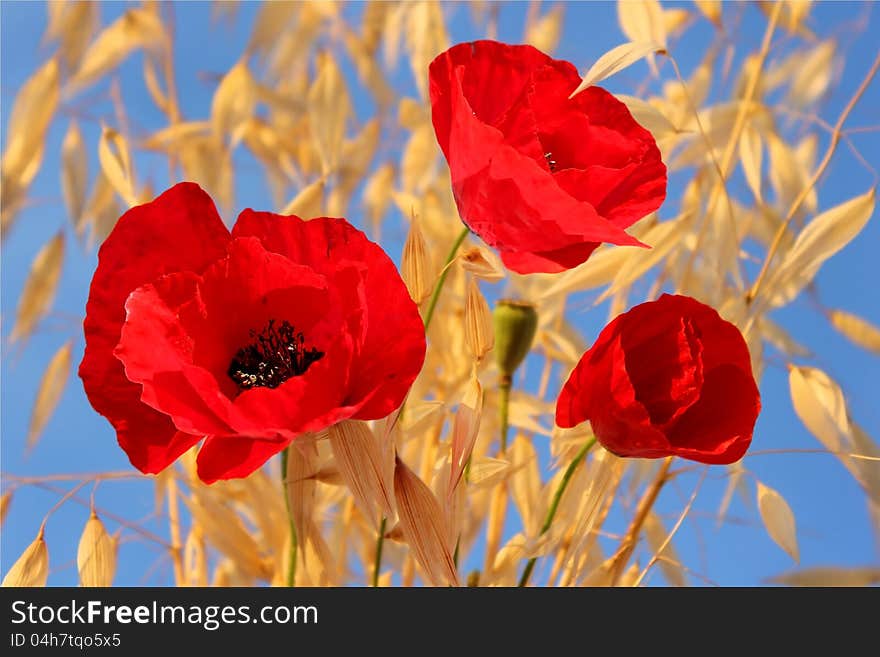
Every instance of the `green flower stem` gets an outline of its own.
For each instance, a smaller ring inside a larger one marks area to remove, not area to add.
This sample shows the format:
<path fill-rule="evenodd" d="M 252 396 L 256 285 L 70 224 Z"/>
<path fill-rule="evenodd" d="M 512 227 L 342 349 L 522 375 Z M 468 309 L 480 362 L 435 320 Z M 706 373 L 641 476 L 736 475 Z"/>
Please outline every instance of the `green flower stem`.
<path fill-rule="evenodd" d="M 506 453 L 509 431 L 509 403 L 512 384 L 512 377 L 506 374 L 501 376 L 499 387 L 499 403 L 500 425 L 500 452 L 503 457 Z"/>
<path fill-rule="evenodd" d="M 385 532 L 386 532 L 387 518 L 383 516 L 379 528 L 375 551 L 374 565 L 372 575 L 371 587 L 378 587 L 378 582 L 380 573 Z"/>
<path fill-rule="evenodd" d="M 567 468 L 557 489 L 555 492 L 539 535 L 542 536 L 549 531 L 559 506 L 560 502 L 565 491 L 579 465 L 584 461 L 587 454 L 594 445 L 596 441 L 595 437 L 586 443 L 577 454 Z M 528 562 L 519 582 L 518 586 L 522 588 L 526 586 L 537 561 L 537 557 L 532 557 Z"/>
<path fill-rule="evenodd" d="M 424 320 L 424 325 L 426 332 L 433 317 L 439 298 L 442 289 L 449 272 L 450 266 L 465 239 L 470 232 L 469 228 L 465 227 L 453 244 L 448 254 L 442 271 L 435 285 Z M 374 566 L 372 576 L 372 586 L 377 587 L 381 562 L 387 518 L 383 517 L 377 537 L 376 544 Z"/>
<path fill-rule="evenodd" d="M 440 293 L 447 277 L 450 269 L 449 265 L 454 259 L 460 247 L 470 231 L 466 226 L 456 239 L 451 248 L 447 256 L 442 272 L 439 277 L 432 293 L 424 320 L 424 324 L 426 331 L 430 324 L 438 302 Z"/>
<path fill-rule="evenodd" d="M 297 555 L 298 541 L 296 528 L 290 504 L 290 499 L 288 490 L 289 486 L 287 479 L 287 475 L 289 455 L 289 450 L 294 449 L 293 445 L 289 445 L 282 453 L 281 458 L 281 477 L 283 486 L 285 501 L 289 522 L 291 537 L 288 574 L 287 579 L 287 586 L 291 587 L 295 586 L 295 579 L 297 563 Z"/>

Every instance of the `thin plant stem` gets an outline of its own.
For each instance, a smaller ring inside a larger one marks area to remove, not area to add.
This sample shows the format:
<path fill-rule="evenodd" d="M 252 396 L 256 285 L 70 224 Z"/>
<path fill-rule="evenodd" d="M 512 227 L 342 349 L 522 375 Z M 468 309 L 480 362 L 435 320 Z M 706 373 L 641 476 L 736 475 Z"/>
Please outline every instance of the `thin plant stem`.
<path fill-rule="evenodd" d="M 130 521 L 107 510 L 99 507 L 94 507 L 96 513 L 100 516 L 107 518 L 133 532 L 138 534 L 146 540 L 155 543 L 165 549 L 170 551 L 171 544 L 161 537 L 145 529 L 138 524 Z M 49 483 L 36 481 L 31 484 L 37 488 L 57 494 L 66 494 L 62 489 Z M 85 500 L 75 495 L 66 498 L 75 503 L 86 507 L 93 508 L 90 500 Z M 74 492 L 78 491 L 88 482 L 84 481 L 74 489 Z"/>
<path fill-rule="evenodd" d="M 465 239 L 470 232 L 469 228 L 465 227 L 456 239 L 451 248 L 444 264 L 444 267 L 438 279 L 431 296 L 424 320 L 424 324 L 426 331 L 429 326 L 433 317 L 439 298 L 440 293 L 442 289 L 449 272 L 448 265 L 452 262 Z"/>
<path fill-rule="evenodd" d="M 680 528 L 686 518 L 691 510 L 708 472 L 708 467 L 704 466 L 702 473 L 677 521 L 657 550 L 647 565 L 642 571 L 633 585 L 633 587 L 638 587 L 642 582 L 654 564 L 663 559 L 662 554 Z M 678 564 L 683 568 L 682 564 Z"/>
<path fill-rule="evenodd" d="M 509 375 L 502 375 L 499 385 L 499 409 L 500 431 L 500 451 L 502 458 L 506 453 L 509 434 L 509 407 L 510 395 L 512 384 L 512 377 Z"/>
<path fill-rule="evenodd" d="M 172 562 L 175 581 L 177 586 L 183 586 L 184 580 L 183 552 L 181 539 L 180 526 L 180 520 L 178 502 L 178 485 L 173 471 L 168 478 L 167 489 L 167 501 L 169 524 L 169 531 L 171 542 L 169 550 Z"/>
<path fill-rule="evenodd" d="M 493 490 L 489 513 L 487 534 L 485 571 L 490 574 L 499 549 L 506 515 L 509 496 L 508 483 L 506 479 L 497 484 L 498 488 Z M 509 402 L 512 383 L 512 378 L 511 374 L 506 373 L 501 375 L 499 386 L 499 422 L 500 426 L 499 447 L 499 458 L 505 458 L 509 434 Z"/>
<path fill-rule="evenodd" d="M 666 482 L 670 479 L 669 470 L 674 457 L 667 457 L 664 461 L 651 486 L 647 489 L 639 504 L 634 517 L 617 551 L 612 559 L 611 572 L 611 586 L 616 585 L 635 548 L 638 536 L 646 519 Z"/>
<path fill-rule="evenodd" d="M 281 462 L 281 476 L 285 500 L 285 504 L 288 516 L 291 540 L 290 541 L 289 564 L 287 576 L 287 587 L 294 587 L 297 563 L 298 537 L 290 503 L 289 490 L 289 484 L 287 475 L 289 456 L 289 450 L 295 448 L 291 445 L 282 451 Z"/>
<path fill-rule="evenodd" d="M 465 227 L 455 240 L 447 256 L 442 270 L 434 287 L 424 319 L 424 326 L 426 331 L 431 323 L 441 292 L 449 272 L 450 266 L 462 244 L 470 232 L 469 228 Z M 384 540 L 385 527 L 387 519 L 383 517 L 376 541 L 374 569 L 372 574 L 373 586 L 377 586 L 379 571 L 381 567 L 381 562 Z"/>
<path fill-rule="evenodd" d="M 554 494 L 539 535 L 542 536 L 548 532 L 554 519 L 564 493 L 577 469 L 585 459 L 589 451 L 596 443 L 595 437 L 585 443 L 568 466 L 564 473 L 559 485 Z M 525 587 L 527 584 L 536 564 L 537 557 L 532 557 L 528 562 L 523 572 L 518 585 L 520 587 Z"/>
<path fill-rule="evenodd" d="M 676 62 L 670 57 L 673 68 L 685 92 L 685 96 L 696 119 L 697 125 L 703 138 L 709 144 L 708 151 L 718 174 L 707 204 L 706 213 L 698 234 L 696 244 L 690 255 L 680 280 L 685 283 L 689 278 L 709 225 L 708 217 L 711 217 L 720 195 L 724 195 L 726 199 L 733 232 L 736 236 L 735 222 L 733 222 L 732 206 L 726 187 L 726 182 L 741 135 L 745 127 L 754 98 L 757 92 L 762 69 L 769 54 L 773 35 L 776 29 L 781 11 L 781 2 L 772 8 L 752 75 L 736 116 L 734 125 L 719 164 L 715 157 L 714 152 L 703 128 L 697 109 L 694 105 Z"/>
<path fill-rule="evenodd" d="M 757 278 L 746 296 L 746 301 L 749 305 L 755 300 L 767 274 L 770 264 L 780 245 L 789 225 L 804 201 L 825 171 L 831 160 L 841 139 L 843 126 L 849 115 L 875 76 L 880 66 L 880 54 L 878 54 L 871 67 L 858 88 L 840 115 L 834 127 L 828 147 L 822 160 L 807 183 L 803 187 L 789 209 L 785 218 L 780 224 L 769 248 Z"/>
<path fill-rule="evenodd" d="M 387 522 L 387 518 L 383 516 L 380 525 L 376 545 L 373 571 L 371 583 L 372 587 L 378 587 L 379 577 L 381 566 L 383 548 Z"/>

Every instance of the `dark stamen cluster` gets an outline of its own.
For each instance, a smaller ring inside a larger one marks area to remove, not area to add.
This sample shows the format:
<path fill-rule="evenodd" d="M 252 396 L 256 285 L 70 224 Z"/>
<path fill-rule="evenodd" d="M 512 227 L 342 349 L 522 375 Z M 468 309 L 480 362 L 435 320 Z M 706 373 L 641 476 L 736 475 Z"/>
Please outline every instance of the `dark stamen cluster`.
<path fill-rule="evenodd" d="M 551 172 L 555 172 L 557 167 L 557 163 L 553 156 L 552 152 L 544 152 L 545 161 L 546 160 Z"/>
<path fill-rule="evenodd" d="M 325 355 L 315 348 L 306 348 L 302 332 L 297 333 L 287 320 L 276 326 L 276 321 L 272 318 L 260 333 L 252 329 L 250 334 L 254 342 L 238 351 L 233 358 L 227 373 L 242 391 L 257 387 L 276 388 L 290 378 L 304 374 L 311 365 Z"/>

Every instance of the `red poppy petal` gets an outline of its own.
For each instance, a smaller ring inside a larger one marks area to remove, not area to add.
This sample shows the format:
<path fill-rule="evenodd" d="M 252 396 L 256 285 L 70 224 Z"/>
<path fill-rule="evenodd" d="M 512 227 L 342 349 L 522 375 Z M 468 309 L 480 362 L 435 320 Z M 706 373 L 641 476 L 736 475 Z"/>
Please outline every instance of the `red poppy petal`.
<path fill-rule="evenodd" d="M 634 120 L 626 106 L 604 90 L 592 87 L 569 99 L 581 78 L 572 64 L 552 59 L 529 46 L 510 46 L 493 42 L 476 42 L 457 45 L 436 58 L 429 68 L 432 119 L 438 142 L 448 162 L 455 199 L 463 221 L 489 245 L 499 249 L 508 267 L 519 273 L 558 272 L 584 262 L 601 241 L 622 245 L 642 245 L 623 230 L 659 207 L 665 198 L 666 170 L 652 135 Z"/>
<path fill-rule="evenodd" d="M 223 382 L 232 353 L 254 339 L 248 334 L 253 330 L 259 331 L 271 319 L 289 321 L 297 331 L 303 331 L 306 348 L 318 348 L 325 355 L 310 366 L 303 375 L 290 377 L 276 388 L 256 387 L 235 396 L 231 413 L 231 422 L 237 433 L 255 437 L 282 436 L 288 439 L 304 431 L 319 429 L 351 416 L 352 409 L 343 408 L 348 383 L 353 367 L 352 362 L 356 336 L 350 335 L 347 313 L 351 310 L 340 303 L 340 295 L 352 286 L 343 284 L 341 293 L 333 284 L 341 276 L 351 276 L 351 267 L 333 272 L 333 266 L 341 267 L 342 258 L 327 250 L 333 243 L 344 244 L 343 236 L 321 233 L 328 240 L 322 245 L 318 233 L 300 235 L 302 241 L 287 242 L 281 234 L 270 235 L 262 241 L 255 237 L 243 237 L 244 231 L 237 231 L 233 245 L 241 251 L 238 259 L 230 249 L 230 264 L 213 267 L 206 272 L 202 289 L 208 317 L 219 323 L 230 308 L 243 309 L 244 321 L 230 324 L 222 342 L 228 345 L 218 378 Z M 322 221 L 304 222 L 296 218 L 295 224 L 304 227 L 315 222 L 315 228 L 321 228 Z M 284 251 L 288 248 L 298 258 L 295 263 Z M 277 216 L 265 214 L 275 229 Z M 266 250 L 268 245 L 275 247 L 275 251 Z"/>
<path fill-rule="evenodd" d="M 659 157 L 653 136 L 634 119 L 625 104 L 604 89 L 594 86 L 589 87 L 573 98 L 568 100 L 571 82 L 554 75 L 546 75 L 543 71 L 536 77 L 534 90 L 529 99 L 541 128 L 541 139 L 555 150 L 560 165 L 583 169 L 593 166 L 621 168 L 634 161 L 641 161 L 652 155 Z"/>
<path fill-rule="evenodd" d="M 609 404 L 611 372 L 614 351 L 619 348 L 619 331 L 624 316 L 620 315 L 610 322 L 600 333 L 593 345 L 586 351 L 570 374 L 559 395 L 556 408 L 556 425 L 565 428 L 570 428 L 590 419 L 593 407 L 603 408 Z"/>
<path fill-rule="evenodd" d="M 595 343 L 580 360 L 562 390 L 556 409 L 557 424 L 562 427 L 571 427 L 588 419 L 595 426 L 597 420 L 602 426 L 612 424 L 608 418 L 614 416 L 623 425 L 651 428 L 648 412 L 638 399 L 626 368 L 626 356 L 622 341 L 626 324 L 626 315 L 619 315 L 600 334 Z"/>
<path fill-rule="evenodd" d="M 670 455 L 670 446 L 663 433 L 654 428 L 648 423 L 637 423 L 621 421 L 620 417 L 604 415 L 591 420 L 591 426 L 596 437 L 605 449 L 621 457 L 656 458 L 664 457 Z"/>
<path fill-rule="evenodd" d="M 570 169 L 558 172 L 553 176 L 561 188 L 578 200 L 585 201 L 593 205 L 601 216 L 620 227 L 626 228 L 659 208 L 665 198 L 666 190 L 666 167 L 659 159 L 655 161 L 632 163 L 621 169 L 614 169 L 598 166 L 591 166 L 584 170 Z"/>
<path fill-rule="evenodd" d="M 552 251 L 531 253 L 505 250 L 500 250 L 500 255 L 505 266 L 514 271 L 522 273 L 558 273 L 575 267 L 585 262 L 600 244 L 596 242 L 581 242 Z"/>
<path fill-rule="evenodd" d="M 525 102 L 518 102 L 507 113 L 495 127 L 502 133 L 505 144 L 537 162 L 540 167 L 550 172 L 550 158 L 539 138 L 537 118 L 529 105 Z M 531 86 L 531 84 L 522 93 L 527 94 Z"/>
<path fill-rule="evenodd" d="M 622 343 L 627 371 L 638 398 L 648 411 L 654 424 L 660 427 L 676 419 L 698 400 L 703 381 L 702 347 L 692 321 L 688 318 L 659 310 L 646 317 L 642 307 L 625 315 L 626 330 L 622 333 Z"/>
<path fill-rule="evenodd" d="M 321 430 L 353 415 L 357 407 L 346 406 L 344 397 L 350 372 L 351 344 L 346 335 L 331 347 L 320 360 L 312 364 L 304 375 L 292 377 L 276 388 L 256 387 L 241 393 L 235 400 L 236 428 L 240 434 L 249 435 L 249 428 L 269 427 L 276 436 L 290 439 L 303 432 Z"/>
<path fill-rule="evenodd" d="M 237 437 L 208 437 L 198 453 L 197 460 L 197 472 L 200 479 L 208 485 L 218 480 L 223 480 L 246 477 L 254 472 L 273 456 L 287 447 L 291 441 L 266 441 L 235 436 Z"/>
<path fill-rule="evenodd" d="M 86 347 L 79 371 L 87 395 L 93 407 L 110 421 L 117 430 L 119 440 L 135 467 L 146 472 L 158 472 L 180 454 L 180 440 L 171 420 L 140 403 L 140 387 L 126 380 L 122 365 L 113 355 L 125 316 L 124 303 L 131 291 L 165 273 L 176 271 L 199 271 L 224 252 L 229 235 L 208 195 L 193 183 L 182 183 L 173 187 L 149 203 L 131 209 L 121 217 L 99 250 L 97 268 L 91 284 L 84 323 Z"/>
<path fill-rule="evenodd" d="M 256 237 L 266 250 L 283 255 L 293 263 L 307 266 L 319 273 L 327 276 L 337 271 L 359 265 L 365 265 L 365 253 L 380 248 L 369 240 L 364 233 L 353 226 L 346 219 L 320 217 L 306 221 L 294 215 L 283 215 L 246 209 L 239 216 L 231 232 L 235 238 Z"/>
<path fill-rule="evenodd" d="M 489 40 L 483 40 L 457 45 L 440 54 L 429 66 L 429 89 L 432 107 L 432 118 L 441 148 L 446 153 L 450 131 L 455 124 L 464 118 L 456 113 L 451 103 L 450 89 L 459 84 L 465 98 L 480 122 L 495 125 L 502 119 L 505 113 L 521 94 L 535 70 L 553 62 L 552 59 L 532 46 L 524 45 L 513 46 Z"/>
<path fill-rule="evenodd" d="M 514 175 L 504 178 L 490 177 L 488 170 L 453 183 L 453 192 L 462 220 L 489 245 L 503 251 L 531 252 L 538 249 L 547 252 L 567 246 L 570 240 L 551 217 L 546 217 L 540 210 L 527 205 L 524 194 Z M 508 202 L 498 208 L 497 198 L 504 198 Z"/>
<path fill-rule="evenodd" d="M 495 154 L 488 174 L 474 176 L 453 187 L 460 214 L 468 226 L 488 243 L 503 252 L 534 253 L 539 258 L 531 262 L 520 257 L 511 261 L 512 268 L 520 273 L 533 273 L 539 271 L 558 271 L 558 265 L 551 264 L 545 269 L 536 269 L 542 259 L 552 263 L 571 262 L 589 254 L 598 242 L 608 242 L 623 245 L 644 246 L 640 241 L 598 215 L 591 205 L 578 201 L 559 187 L 550 173 L 542 169 L 538 163 L 506 146 L 501 146 Z M 497 200 L 503 198 L 505 202 L 500 206 Z"/>
<path fill-rule="evenodd" d="M 658 150 L 656 159 L 648 159 L 612 173 L 595 166 L 588 169 L 585 174 L 592 179 L 592 188 L 605 190 L 603 194 L 595 199 L 597 211 L 605 218 L 618 226 L 627 227 L 658 209 L 666 198 L 667 180 L 666 167 L 660 159 Z"/>
<path fill-rule="evenodd" d="M 648 311 L 653 319 L 661 312 L 691 318 L 695 326 L 702 345 L 702 359 L 705 372 L 725 364 L 733 364 L 752 377 L 751 357 L 743 335 L 737 327 L 720 316 L 716 309 L 689 296 L 664 294 L 652 304 L 654 308 Z"/>
<path fill-rule="evenodd" d="M 422 368 L 427 350 L 424 324 L 417 306 L 412 300 L 392 261 L 380 248 L 376 247 L 365 253 L 367 267 L 364 273 L 364 300 L 366 312 L 364 316 L 364 338 L 353 361 L 346 401 L 350 405 L 361 404 L 355 417 L 364 420 L 377 419 L 387 416 L 401 404 Z"/>
<path fill-rule="evenodd" d="M 614 319 L 600 334 L 595 344 L 583 357 L 566 383 L 557 403 L 557 425 L 567 427 L 589 419 L 598 439 L 607 449 L 619 455 L 651 458 L 675 455 L 705 463 L 730 463 L 741 458 L 749 446 L 760 407 L 760 395 L 748 365 L 748 350 L 738 329 L 720 318 L 714 310 L 689 297 L 664 294 L 659 300 L 639 305 Z M 716 363 L 726 349 L 733 361 L 709 368 L 709 362 Z"/>
<path fill-rule="evenodd" d="M 615 453 L 624 456 L 637 456 L 668 448 L 668 443 L 664 435 L 653 426 L 648 410 L 638 397 L 626 367 L 624 351 L 620 335 L 611 344 L 611 357 L 606 360 L 606 367 L 610 368 L 609 399 L 602 405 L 600 392 L 594 387 L 591 392 L 591 426 L 602 444 Z"/>
<path fill-rule="evenodd" d="M 714 308 L 684 296 L 690 314 L 693 318 L 701 337 L 704 347 L 703 358 L 704 366 L 707 370 L 716 368 L 726 364 L 734 365 L 739 368 L 750 377 L 753 377 L 751 365 L 751 358 L 746 341 L 738 327 L 722 318 Z"/>
<path fill-rule="evenodd" d="M 739 460 L 749 447 L 760 407 L 760 395 L 752 377 L 733 365 L 724 365 L 707 372 L 700 399 L 674 424 L 669 433 L 669 440 L 676 454 L 700 462 L 714 464 L 728 464 Z"/>
<path fill-rule="evenodd" d="M 515 180 L 523 202 L 528 207 L 525 211 L 534 218 L 539 217 L 545 220 L 552 220 L 569 241 L 558 246 L 565 246 L 574 241 L 607 242 L 620 245 L 645 246 L 637 239 L 628 234 L 621 228 L 602 218 L 590 204 L 579 201 L 560 188 L 554 177 L 532 160 L 509 148 L 501 147 L 493 159 L 489 174 L 491 180 L 502 182 Z"/>
<path fill-rule="evenodd" d="M 256 438 L 290 437 L 312 426 L 305 424 L 331 410 L 344 393 L 339 388 L 339 372 L 347 373 L 351 347 L 340 343 L 339 331 L 327 302 L 326 279 L 308 268 L 293 264 L 281 255 L 266 252 L 256 238 L 238 238 L 231 243 L 228 256 L 208 268 L 188 295 L 177 292 L 179 275 L 164 278 L 133 293 L 127 304 L 128 316 L 117 353 L 125 365 L 128 378 L 143 384 L 142 400 L 171 416 L 180 429 L 210 435 L 244 434 Z M 312 364 L 304 375 L 291 377 L 277 388 L 257 388 L 240 393 L 227 372 L 235 352 L 255 340 L 252 331 L 259 333 L 271 320 L 289 320 L 297 329 L 302 326 L 309 346 L 314 345 L 326 352 L 325 357 Z"/>
<path fill-rule="evenodd" d="M 102 400 L 113 402 L 113 413 L 108 417 L 117 431 L 117 440 L 133 465 L 144 473 L 157 473 L 161 471 L 201 439 L 201 435 L 193 435 L 179 431 L 169 416 L 141 402 L 142 387 L 126 378 L 122 364 L 116 359 L 112 358 L 119 371 L 119 377 L 105 377 L 105 386 L 100 392 Z M 190 280 L 195 275 L 187 273 L 172 276 Z M 96 358 L 89 362 L 94 365 Z"/>
<path fill-rule="evenodd" d="M 133 466 L 145 474 L 157 474 L 173 463 L 181 455 L 201 440 L 202 435 L 193 435 L 178 431 L 169 417 L 138 401 L 136 405 L 132 404 L 126 418 L 115 425 L 119 445 L 124 450 Z"/>
<path fill-rule="evenodd" d="M 352 358 L 343 405 L 358 407 L 356 418 L 375 419 L 385 416 L 399 406 L 422 367 L 426 347 L 423 324 L 416 305 L 412 301 L 393 262 L 382 249 L 344 219 L 318 218 L 305 222 L 297 217 L 288 217 L 245 210 L 234 225 L 233 234 L 237 236 L 252 235 L 261 239 L 265 247 L 282 254 L 295 262 L 309 265 L 329 278 L 333 289 L 347 291 L 339 302 L 349 306 L 343 310 L 349 321 L 360 324 L 361 335 L 352 335 L 355 354 Z M 360 285 L 351 277 L 360 275 Z"/>
<path fill-rule="evenodd" d="M 620 333 L 623 316 L 619 316 L 603 330 L 597 342 L 583 357 L 564 386 L 557 402 L 556 423 L 562 427 L 572 427 L 588 419 L 599 442 L 607 449 L 621 456 L 643 456 L 669 450 L 669 445 L 662 433 L 652 426 L 647 410 L 638 400 L 625 368 Z"/>
<path fill-rule="evenodd" d="M 204 306 L 198 363 L 209 369 L 226 385 L 226 372 L 232 357 L 238 350 L 254 340 L 253 333 L 260 333 L 271 319 L 279 324 L 286 320 L 307 337 L 308 345 L 323 349 L 328 344 L 316 342 L 320 339 L 331 339 L 337 331 L 340 314 L 332 308 L 327 290 L 327 279 L 313 268 L 287 258 L 282 253 L 268 249 L 258 238 L 236 236 L 230 245 L 228 256 L 216 262 L 204 272 L 198 289 Z"/>
<path fill-rule="evenodd" d="M 456 118 L 449 127 L 444 138 L 438 141 L 450 167 L 451 178 L 453 185 L 462 180 L 485 171 L 494 153 L 504 141 L 504 135 L 499 129 L 480 119 L 468 102 L 463 87 L 463 78 L 465 74 L 463 67 L 458 67 L 453 72 L 452 84 L 448 90 L 449 114 Z"/>
<path fill-rule="evenodd" d="M 125 368 L 125 375 L 129 380 L 142 386 L 141 401 L 172 418 L 178 428 L 191 434 L 231 433 L 228 407 L 213 376 L 200 368 L 193 367 L 194 339 L 191 318 L 200 316 L 204 311 L 198 293 L 199 276 L 188 272 L 166 275 L 134 291 L 126 303 L 127 316 L 115 354 Z"/>
<path fill-rule="evenodd" d="M 659 208 L 665 198 L 667 178 L 666 168 L 652 135 L 635 121 L 627 107 L 610 93 L 598 87 L 589 87 L 569 101 L 567 97 L 568 83 L 551 76 L 539 76 L 530 105 L 541 128 L 541 141 L 561 170 L 555 176 L 560 186 L 577 199 L 591 203 L 603 217 L 624 228 Z"/>

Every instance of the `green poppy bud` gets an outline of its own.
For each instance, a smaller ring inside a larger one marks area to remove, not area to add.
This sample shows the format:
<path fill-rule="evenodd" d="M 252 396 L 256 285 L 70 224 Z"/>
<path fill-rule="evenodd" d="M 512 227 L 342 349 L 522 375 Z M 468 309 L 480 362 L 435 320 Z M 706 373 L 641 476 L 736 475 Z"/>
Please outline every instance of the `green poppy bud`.
<path fill-rule="evenodd" d="M 536 332 L 538 318 L 534 305 L 525 302 L 506 299 L 498 301 L 493 312 L 495 340 L 494 354 L 502 376 L 510 379 L 529 352 Z"/>

